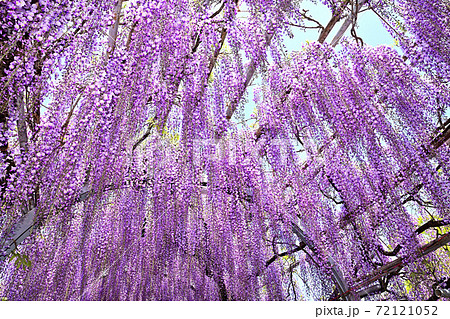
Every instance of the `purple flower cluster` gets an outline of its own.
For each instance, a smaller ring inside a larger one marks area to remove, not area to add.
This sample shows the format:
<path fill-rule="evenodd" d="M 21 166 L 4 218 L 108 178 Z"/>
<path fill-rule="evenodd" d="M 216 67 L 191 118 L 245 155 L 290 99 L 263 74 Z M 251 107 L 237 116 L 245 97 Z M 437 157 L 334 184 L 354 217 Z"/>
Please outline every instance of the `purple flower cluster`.
<path fill-rule="evenodd" d="M 448 26 L 445 5 L 413 1 L 403 4 L 406 24 L 414 37 L 411 48 L 415 63 L 406 62 L 394 49 L 386 47 L 362 47 L 347 43 L 339 53 L 327 44 L 313 42 L 286 56 L 282 38 L 290 33 L 289 22 L 300 20 L 301 2 L 284 0 L 208 1 L 113 1 L 90 0 L 62 1 L 1 1 L 0 59 L 0 296 L 13 300 L 191 300 L 390 299 L 427 299 L 434 279 L 448 273 L 449 258 L 421 226 L 431 220 L 445 239 L 450 207 L 448 120 L 443 119 L 450 104 L 449 88 L 438 78 L 424 76 L 418 68 L 446 73 L 449 65 L 446 43 L 439 38 L 447 30 L 431 31 L 437 24 Z M 255 127 L 242 126 L 245 92 L 256 74 L 260 74 Z M 34 214 L 26 236 L 17 233 L 29 214 Z M 411 278 L 398 277 L 399 270 L 386 267 L 400 263 Z M 349 5 L 349 1 L 323 1 L 332 9 Z M 375 272 L 386 271 L 374 290 Z M 426 273 L 433 264 L 434 274 Z"/>

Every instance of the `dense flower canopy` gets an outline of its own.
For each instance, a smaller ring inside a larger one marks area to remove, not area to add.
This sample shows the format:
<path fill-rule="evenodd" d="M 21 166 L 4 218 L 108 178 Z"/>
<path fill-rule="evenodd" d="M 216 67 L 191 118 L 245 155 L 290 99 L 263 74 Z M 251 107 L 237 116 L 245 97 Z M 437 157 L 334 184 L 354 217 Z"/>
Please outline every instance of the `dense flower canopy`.
<path fill-rule="evenodd" d="M 331 12 L 331 21 L 323 26 L 304 9 L 304 0 L 131 0 L 125 1 L 87 0 L 20 0 L 0 2 L 0 297 L 10 300 L 329 300 L 437 300 L 450 282 L 449 226 L 450 222 L 450 88 L 450 6 L 446 0 L 405 1 L 401 0 L 321 0 Z M 368 47 L 356 33 L 356 23 L 365 23 L 357 14 L 367 9 L 376 13 L 399 46 Z M 318 29 L 317 42 L 301 44 L 295 52 L 287 52 L 284 39 L 294 36 L 294 29 Z M 339 48 L 327 41 L 330 31 L 343 21 L 352 32 Z M 245 117 L 250 83 L 257 83 L 251 122 Z"/>

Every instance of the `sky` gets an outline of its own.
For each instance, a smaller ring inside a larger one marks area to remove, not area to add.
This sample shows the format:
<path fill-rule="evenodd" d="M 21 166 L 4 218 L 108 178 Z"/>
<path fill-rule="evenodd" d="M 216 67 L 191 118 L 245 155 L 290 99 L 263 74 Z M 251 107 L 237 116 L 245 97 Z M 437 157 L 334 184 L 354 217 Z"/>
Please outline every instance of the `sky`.
<path fill-rule="evenodd" d="M 363 39 L 365 44 L 370 46 L 387 45 L 394 45 L 394 40 L 385 28 L 376 14 L 371 11 L 366 11 L 358 14 L 358 25 L 356 29 L 358 35 Z M 301 45 L 307 41 L 315 41 L 318 39 L 319 33 L 316 29 L 311 29 L 305 32 L 301 30 L 294 30 L 294 38 L 292 39 L 286 38 L 286 44 L 289 51 L 297 51 Z M 324 5 L 320 3 L 315 4 L 310 1 L 303 1 L 304 9 L 309 10 L 308 14 L 325 26 L 331 18 L 331 11 Z M 333 29 L 326 41 L 331 41 L 344 21 L 340 21 Z M 345 36 L 350 36 L 350 27 L 344 35 Z"/>

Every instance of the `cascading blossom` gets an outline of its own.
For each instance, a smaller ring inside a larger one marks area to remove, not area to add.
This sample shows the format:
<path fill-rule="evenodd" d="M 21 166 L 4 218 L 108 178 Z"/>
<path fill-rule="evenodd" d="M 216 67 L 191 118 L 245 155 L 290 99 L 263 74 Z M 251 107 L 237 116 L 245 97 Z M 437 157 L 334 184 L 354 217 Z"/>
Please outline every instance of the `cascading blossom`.
<path fill-rule="evenodd" d="M 307 43 L 300 51 L 285 53 L 284 35 L 292 35 L 292 21 L 310 23 L 300 1 L 279 0 L 175 1 L 118 1 L 84 0 L 56 2 L 51 1 L 1 1 L 0 59 L 0 297 L 12 300 L 358 300 L 402 299 L 419 300 L 435 298 L 433 287 L 442 286 L 449 271 L 449 256 L 440 248 L 449 242 L 450 206 L 448 113 L 450 97 L 445 81 L 449 64 L 444 36 L 448 27 L 448 6 L 439 1 L 399 1 L 411 39 L 401 43 L 409 58 L 405 59 L 389 46 L 371 47 L 346 42 L 339 52 L 323 41 Z M 246 91 L 253 82 L 257 85 L 253 125 L 244 126 Z M 321 1 L 344 18 L 357 2 L 347 1 Z M 437 239 L 431 228 L 441 227 Z"/>

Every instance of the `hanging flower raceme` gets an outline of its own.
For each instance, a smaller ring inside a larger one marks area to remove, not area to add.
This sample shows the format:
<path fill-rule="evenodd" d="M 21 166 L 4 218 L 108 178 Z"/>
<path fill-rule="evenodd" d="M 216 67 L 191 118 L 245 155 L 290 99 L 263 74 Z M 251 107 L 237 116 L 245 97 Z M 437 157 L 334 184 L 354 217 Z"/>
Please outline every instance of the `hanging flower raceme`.
<path fill-rule="evenodd" d="M 19 1 L 0 4 L 0 17 L 9 14 L 5 26 L 0 26 L 1 48 L 14 47 L 1 66 L 0 197 L 0 296 L 13 300 L 211 300 L 358 299 L 365 294 L 363 288 L 373 283 L 370 273 L 397 259 L 418 275 L 422 270 L 415 259 L 428 239 L 415 227 L 431 214 L 443 223 L 450 217 L 449 148 L 435 126 L 449 105 L 449 93 L 441 81 L 427 79 L 389 47 L 363 48 L 347 44 L 339 54 L 331 46 L 314 42 L 285 57 L 281 37 L 290 32 L 288 21 L 301 11 L 296 1 L 245 1 L 249 16 L 243 20 L 242 2 L 152 1 L 79 1 L 80 11 L 48 1 L 39 1 L 36 5 Z M 255 127 L 243 127 L 234 120 L 244 116 L 245 91 L 260 72 Z M 428 257 L 434 262 L 440 260 L 438 274 L 447 272 L 448 256 L 437 252 Z M 427 292 L 423 283 L 405 294 L 415 298 L 425 298 Z M 330 8 L 345 7 L 348 1 L 324 1 Z M 432 68 L 440 66 L 433 51 L 427 52 Z M 417 4 L 422 22 L 430 14 Z M 5 31 L 22 27 L 14 39 Z M 423 46 L 424 38 L 417 35 L 415 42 Z M 428 48 L 440 47 L 433 39 Z M 406 284 L 400 277 L 394 284 Z"/>
<path fill-rule="evenodd" d="M 450 76 L 450 56 L 449 51 L 450 17 L 450 8 L 447 1 L 423 1 L 416 0 L 412 1 L 397 1 L 399 13 L 404 20 L 404 25 L 406 33 L 406 37 L 399 42 L 405 52 L 406 57 L 410 59 L 412 64 L 421 69 L 425 70 L 445 82 L 449 80 Z"/>
<path fill-rule="evenodd" d="M 413 225 L 410 209 L 403 205 L 411 201 L 429 200 L 439 218 L 448 218 L 448 190 L 447 173 L 437 174 L 435 160 L 429 160 L 438 154 L 438 167 L 446 165 L 440 157 L 448 153 L 448 146 L 436 150 L 430 145 L 439 112 L 434 101 L 438 99 L 445 100 L 448 93 L 434 83 L 422 78 L 391 49 L 383 47 L 363 49 L 351 46 L 344 49 L 345 55 L 337 56 L 327 47 L 312 43 L 301 52 L 282 70 L 274 69 L 267 80 L 271 89 L 266 91 L 263 108 L 266 119 L 265 130 L 275 132 L 278 138 L 290 129 L 292 136 L 307 136 L 314 147 L 304 145 L 308 160 L 306 164 L 308 171 L 302 170 L 299 181 L 291 183 L 298 195 L 296 211 L 300 218 L 304 231 L 315 244 L 319 261 L 331 256 L 342 266 L 348 281 L 356 283 L 355 274 L 374 271 L 377 262 L 386 262 L 386 256 L 376 261 L 370 251 L 381 249 L 384 245 L 379 235 L 391 242 L 390 246 L 402 245 L 404 256 L 414 255 L 420 242 L 413 234 Z M 342 254 L 342 246 L 346 247 L 352 254 Z M 322 270 L 325 274 L 329 266 L 325 262 Z M 292 165 L 289 169 L 298 176 Z M 408 193 L 413 195 L 412 199 L 405 197 Z M 280 184 L 285 183 L 281 173 Z M 356 261 L 354 255 L 362 257 Z"/>

